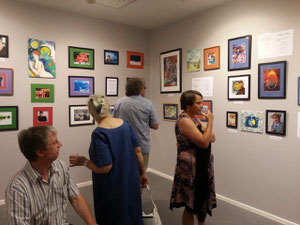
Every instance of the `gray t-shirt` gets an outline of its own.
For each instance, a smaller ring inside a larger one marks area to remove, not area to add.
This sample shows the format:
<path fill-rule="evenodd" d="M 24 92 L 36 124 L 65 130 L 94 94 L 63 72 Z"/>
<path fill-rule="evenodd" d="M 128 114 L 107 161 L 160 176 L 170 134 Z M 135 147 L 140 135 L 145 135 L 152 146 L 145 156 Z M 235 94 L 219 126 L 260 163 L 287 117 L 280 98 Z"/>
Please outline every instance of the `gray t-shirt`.
<path fill-rule="evenodd" d="M 126 96 L 119 99 L 115 105 L 114 112 L 114 117 L 121 118 L 128 121 L 133 128 L 139 139 L 141 143 L 142 154 L 148 154 L 150 150 L 150 129 L 149 125 L 153 125 L 158 123 L 156 112 L 153 103 L 149 100 L 140 95 L 134 96 Z"/>

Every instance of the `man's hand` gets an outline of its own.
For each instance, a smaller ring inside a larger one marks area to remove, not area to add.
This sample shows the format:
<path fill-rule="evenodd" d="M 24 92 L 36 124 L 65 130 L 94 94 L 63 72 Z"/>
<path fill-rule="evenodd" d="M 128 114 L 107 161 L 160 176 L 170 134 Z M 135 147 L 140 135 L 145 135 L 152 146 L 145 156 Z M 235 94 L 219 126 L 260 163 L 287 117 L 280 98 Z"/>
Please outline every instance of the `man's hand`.
<path fill-rule="evenodd" d="M 147 188 L 145 187 L 149 184 L 149 180 L 147 176 L 146 175 L 146 174 L 142 175 L 140 177 L 140 186 L 143 188 Z"/>

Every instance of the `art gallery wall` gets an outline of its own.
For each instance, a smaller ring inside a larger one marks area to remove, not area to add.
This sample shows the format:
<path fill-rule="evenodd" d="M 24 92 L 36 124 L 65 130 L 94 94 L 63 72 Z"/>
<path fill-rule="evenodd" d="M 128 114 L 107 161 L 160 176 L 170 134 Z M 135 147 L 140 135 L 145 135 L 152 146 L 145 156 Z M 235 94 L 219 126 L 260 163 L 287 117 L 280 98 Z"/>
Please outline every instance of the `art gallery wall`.
<path fill-rule="evenodd" d="M 156 29 L 151 31 L 150 72 L 150 83 L 160 84 L 159 76 L 160 72 L 159 53 L 182 47 L 182 90 L 192 89 L 192 78 L 201 77 L 213 77 L 213 96 L 204 98 L 213 101 L 214 124 L 213 129 L 216 135 L 216 142 L 212 145 L 215 161 L 216 192 L 219 196 L 246 208 L 270 217 L 286 224 L 300 224 L 300 153 L 299 149 L 300 141 L 296 136 L 297 114 L 300 108 L 297 104 L 297 80 L 300 75 L 299 71 L 300 49 L 300 16 L 298 10 L 300 6 L 300 2 L 296 0 L 283 1 L 277 0 L 260 0 L 244 1 L 230 1 L 222 6 L 202 13 L 173 24 Z M 265 113 L 266 109 L 287 110 L 287 134 L 279 140 L 265 133 L 261 134 L 241 131 L 239 122 L 237 131 L 228 130 L 226 126 L 226 111 L 237 111 L 241 116 L 241 111 L 260 111 Z M 176 142 L 174 132 L 174 122 L 162 121 L 158 132 L 152 132 L 152 144 L 150 162 L 150 167 L 168 176 L 173 176 L 176 162 Z M 258 99 L 258 63 L 272 62 L 287 60 L 287 86 L 286 99 Z M 265 33 L 282 31 L 290 29 L 294 29 L 293 55 L 283 57 L 258 60 L 257 53 L 258 36 Z M 228 62 L 227 51 L 228 39 L 252 34 L 252 54 L 251 69 L 228 72 L 227 67 Z M 220 45 L 221 51 L 221 69 L 212 71 L 203 71 L 203 53 L 201 57 L 201 71 L 188 73 L 186 64 L 187 50 L 191 48 L 207 48 Z M 236 102 L 227 100 L 227 77 L 229 76 L 251 74 L 251 101 Z M 180 94 L 160 94 L 160 85 L 151 85 L 151 97 L 158 111 L 158 115 L 162 118 L 162 103 L 179 103 Z"/>
<path fill-rule="evenodd" d="M 39 107 L 48 106 L 53 107 L 53 126 L 58 130 L 58 139 L 63 143 L 59 158 L 67 162 L 69 154 L 83 154 L 87 156 L 91 132 L 97 125 L 69 127 L 69 105 L 79 105 L 87 103 L 87 98 L 68 98 L 68 75 L 83 76 L 93 76 L 95 80 L 95 93 L 105 94 L 105 77 L 119 77 L 119 97 L 124 96 L 126 78 L 134 76 L 148 78 L 149 60 L 148 55 L 150 39 L 149 31 L 103 21 L 86 18 L 79 16 L 31 5 L 0 0 L 1 9 L 0 18 L 1 24 L 0 33 L 9 36 L 9 57 L 0 63 L 0 68 L 12 68 L 14 72 L 14 96 L 0 96 L 0 106 L 19 106 L 19 130 L 33 126 L 33 107 Z M 29 78 L 27 60 L 28 54 L 27 43 L 29 37 L 56 42 L 56 79 Z M 5 189 L 10 179 L 24 165 L 25 160 L 18 147 L 17 140 L 17 131 L 0 132 L 1 151 L 0 156 L 0 203 L 3 203 Z M 68 46 L 91 48 L 95 50 L 95 70 L 73 69 L 68 69 Z M 55 95 L 53 103 L 31 103 L 30 88 L 31 83 L 54 84 Z M 132 69 L 126 68 L 127 50 L 132 51 L 142 52 L 146 55 L 144 69 Z M 83 167 L 70 169 L 77 183 L 81 183 L 91 181 L 90 171 Z M 119 51 L 119 66 L 104 65 L 104 49 Z M 109 97 L 109 101 L 114 104 L 118 97 Z"/>

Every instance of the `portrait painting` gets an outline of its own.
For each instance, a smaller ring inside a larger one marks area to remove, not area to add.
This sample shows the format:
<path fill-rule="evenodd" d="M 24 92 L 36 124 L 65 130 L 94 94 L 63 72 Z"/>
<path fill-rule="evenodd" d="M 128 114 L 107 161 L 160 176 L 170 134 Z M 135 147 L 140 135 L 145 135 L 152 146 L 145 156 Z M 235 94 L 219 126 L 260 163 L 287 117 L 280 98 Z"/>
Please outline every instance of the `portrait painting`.
<path fill-rule="evenodd" d="M 242 111 L 241 114 L 241 130 L 244 131 L 258 133 L 263 133 L 263 113 L 261 112 L 256 112 Z"/>
<path fill-rule="evenodd" d="M 201 53 L 200 48 L 191 48 L 193 49 L 188 49 L 187 54 L 187 72 L 195 72 L 200 71 L 200 59 Z"/>
<path fill-rule="evenodd" d="M 229 76 L 228 77 L 228 100 L 250 100 L 250 76 L 248 73 L 247 75 Z"/>
<path fill-rule="evenodd" d="M 47 41 L 30 38 L 28 40 L 28 73 L 30 78 L 47 78 L 54 79 L 56 76 L 55 52 L 55 42 L 51 41 Z"/>
<path fill-rule="evenodd" d="M 104 50 L 104 64 L 115 65 L 119 65 L 119 52 L 117 51 L 108 50 Z"/>
<path fill-rule="evenodd" d="M 283 135 L 283 137 L 286 133 L 286 111 L 278 110 L 266 110 L 266 133 L 270 134 L 279 135 Z"/>
<path fill-rule="evenodd" d="M 9 40 L 7 35 L 0 35 L 0 57 L 4 58 L 8 58 L 9 56 Z"/>
<path fill-rule="evenodd" d="M 52 126 L 53 115 L 53 111 L 52 107 L 33 107 L 33 126 L 40 126 L 47 125 Z"/>

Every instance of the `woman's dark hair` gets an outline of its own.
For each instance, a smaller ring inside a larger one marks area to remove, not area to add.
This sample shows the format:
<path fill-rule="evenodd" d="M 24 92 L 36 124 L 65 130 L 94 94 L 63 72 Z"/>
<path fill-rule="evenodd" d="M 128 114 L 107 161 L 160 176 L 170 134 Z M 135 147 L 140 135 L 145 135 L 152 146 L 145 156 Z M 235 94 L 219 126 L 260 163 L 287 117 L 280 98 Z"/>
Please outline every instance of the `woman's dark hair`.
<path fill-rule="evenodd" d="M 180 98 L 181 108 L 181 110 L 186 110 L 188 105 L 190 105 L 190 106 L 194 104 L 195 99 L 196 95 L 201 96 L 199 97 L 203 98 L 202 94 L 200 92 L 193 90 L 190 90 L 183 92 Z"/>
<path fill-rule="evenodd" d="M 134 77 L 135 78 L 129 78 L 126 84 L 126 96 L 129 96 L 140 95 L 140 92 L 146 87 L 145 85 L 145 81 L 143 79 Z"/>

